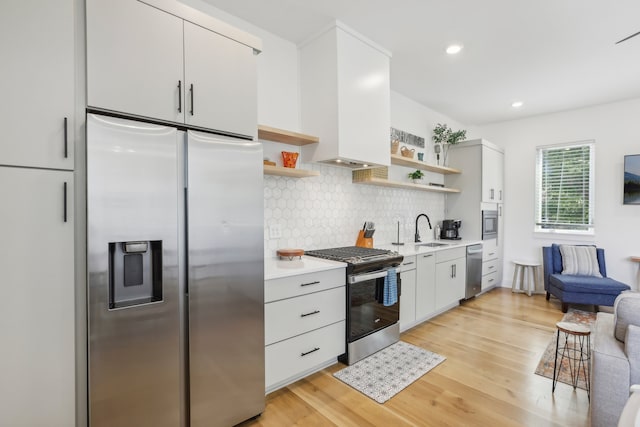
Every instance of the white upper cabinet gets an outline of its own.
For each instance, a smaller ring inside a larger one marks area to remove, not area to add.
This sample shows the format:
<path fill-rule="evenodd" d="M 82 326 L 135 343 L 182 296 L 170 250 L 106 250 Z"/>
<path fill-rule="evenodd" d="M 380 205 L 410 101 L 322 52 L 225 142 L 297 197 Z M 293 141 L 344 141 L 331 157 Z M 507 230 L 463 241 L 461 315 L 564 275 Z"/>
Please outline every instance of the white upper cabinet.
<path fill-rule="evenodd" d="M 148 118 L 187 124 L 196 127 L 253 137 L 257 134 L 257 66 L 253 47 L 222 35 L 207 28 L 210 21 L 224 29 L 231 28 L 209 17 L 177 3 L 163 2 L 153 6 L 135 0 L 87 0 L 87 13 L 88 107 Z M 158 8 L 163 6 L 172 9 L 167 12 Z M 240 34 L 235 30 L 228 30 L 234 34 Z M 180 13 L 186 15 L 189 20 L 183 18 Z"/>
<path fill-rule="evenodd" d="M 47 0 L 1 0 L 0 7 L 0 90 L 2 96 L 1 114 L 3 119 L 2 138 L 0 142 L 0 164 L 72 170 L 74 166 L 73 147 L 74 136 L 75 66 L 74 59 L 75 39 L 75 18 L 74 1 L 68 0 L 53 1 Z"/>
<path fill-rule="evenodd" d="M 342 163 L 351 162 L 356 163 L 355 167 L 366 165 L 388 166 L 390 162 L 389 140 L 390 136 L 390 53 L 340 23 L 335 25 L 300 47 L 301 120 L 303 131 L 320 137 L 322 144 L 302 148 L 305 161 L 336 163 L 339 159 Z"/>
<path fill-rule="evenodd" d="M 490 203 L 502 203 L 503 199 L 503 182 L 504 156 L 502 152 L 487 146 L 483 144 L 482 149 L 482 201 Z"/>
<path fill-rule="evenodd" d="M 184 90 L 183 67 L 183 20 L 137 1 L 118 1 L 88 0 L 87 5 L 87 40 L 88 106 L 140 116 L 175 122 L 184 122 Z"/>
<path fill-rule="evenodd" d="M 253 136 L 257 133 L 257 70 L 256 59 L 252 48 L 185 21 L 184 26 L 186 101 L 186 124 L 207 128 L 223 130 L 237 134 Z M 203 54 L 204 46 L 207 53 Z"/>

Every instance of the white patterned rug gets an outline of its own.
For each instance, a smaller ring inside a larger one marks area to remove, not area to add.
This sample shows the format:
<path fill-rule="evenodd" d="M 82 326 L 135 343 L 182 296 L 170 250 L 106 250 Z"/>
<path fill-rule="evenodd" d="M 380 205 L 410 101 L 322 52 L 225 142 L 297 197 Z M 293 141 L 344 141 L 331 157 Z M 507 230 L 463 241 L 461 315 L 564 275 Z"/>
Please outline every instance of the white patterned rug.
<path fill-rule="evenodd" d="M 379 403 L 384 403 L 396 394 L 446 359 L 442 356 L 404 342 L 400 341 L 360 361 L 335 373 L 335 377 Z"/>

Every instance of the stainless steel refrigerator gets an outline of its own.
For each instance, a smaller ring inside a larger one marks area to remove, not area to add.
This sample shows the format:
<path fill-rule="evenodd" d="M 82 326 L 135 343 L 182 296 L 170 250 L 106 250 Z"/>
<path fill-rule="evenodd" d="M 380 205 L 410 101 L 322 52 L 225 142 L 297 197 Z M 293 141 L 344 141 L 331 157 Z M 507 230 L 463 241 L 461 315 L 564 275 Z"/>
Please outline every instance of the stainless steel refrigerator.
<path fill-rule="evenodd" d="M 261 413 L 264 408 L 264 341 L 262 148 L 260 142 L 93 114 L 87 116 L 88 315 L 89 319 L 89 414 L 91 427 L 144 426 L 231 426 Z"/>

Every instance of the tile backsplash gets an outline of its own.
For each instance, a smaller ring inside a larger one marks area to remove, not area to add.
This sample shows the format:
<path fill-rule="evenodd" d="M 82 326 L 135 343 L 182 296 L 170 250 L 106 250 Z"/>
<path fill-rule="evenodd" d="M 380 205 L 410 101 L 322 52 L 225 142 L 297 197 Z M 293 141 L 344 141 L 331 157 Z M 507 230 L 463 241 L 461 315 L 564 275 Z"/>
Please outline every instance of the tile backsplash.
<path fill-rule="evenodd" d="M 306 250 L 355 245 L 358 232 L 366 221 L 375 222 L 374 247 L 388 244 L 397 241 L 398 222 L 400 222 L 400 241 L 406 244 L 414 241 L 416 215 L 426 213 L 434 226 L 444 219 L 445 194 L 413 190 L 381 187 L 352 183 L 352 173 L 350 169 L 317 164 L 302 164 L 298 167 L 320 171 L 320 176 L 308 178 L 293 178 L 264 175 L 264 193 L 265 257 L 274 257 L 278 248 L 301 248 Z M 422 218 L 419 225 L 422 241 L 433 240 L 433 230 L 429 230 L 426 220 Z M 281 232 L 281 237 L 270 239 L 270 229 Z"/>

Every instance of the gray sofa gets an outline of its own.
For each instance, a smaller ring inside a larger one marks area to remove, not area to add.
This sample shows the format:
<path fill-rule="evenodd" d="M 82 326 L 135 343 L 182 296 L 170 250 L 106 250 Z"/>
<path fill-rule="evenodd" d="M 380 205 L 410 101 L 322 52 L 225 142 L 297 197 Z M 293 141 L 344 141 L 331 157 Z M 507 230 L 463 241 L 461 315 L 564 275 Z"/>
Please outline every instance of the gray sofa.
<path fill-rule="evenodd" d="M 613 427 L 617 426 L 620 415 L 629 396 L 629 389 L 632 384 L 640 384 L 640 292 L 624 292 L 615 299 L 613 314 L 602 312 L 597 313 L 594 336 L 592 344 L 591 377 L 591 426 L 596 427 Z"/>

